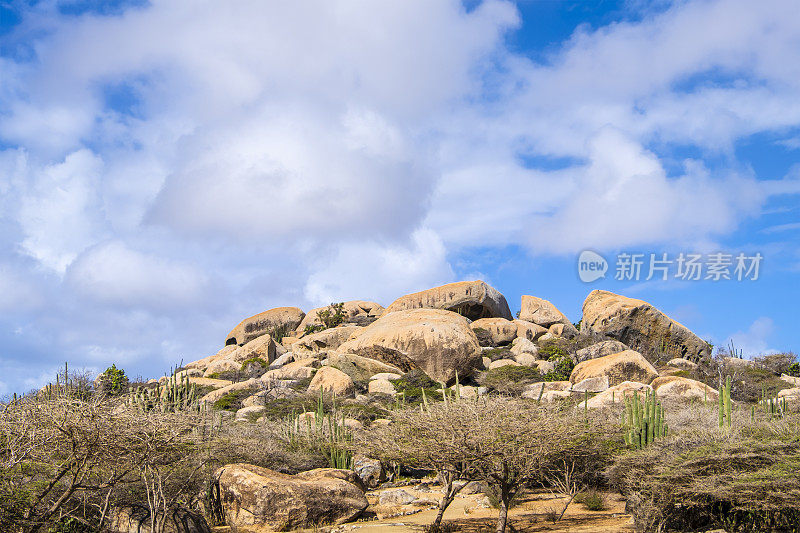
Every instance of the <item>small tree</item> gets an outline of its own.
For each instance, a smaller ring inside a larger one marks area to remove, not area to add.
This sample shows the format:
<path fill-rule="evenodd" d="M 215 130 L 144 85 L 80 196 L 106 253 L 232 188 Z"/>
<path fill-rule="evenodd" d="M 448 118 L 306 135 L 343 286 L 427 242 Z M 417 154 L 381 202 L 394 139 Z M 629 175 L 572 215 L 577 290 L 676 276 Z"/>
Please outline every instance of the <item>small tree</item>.
<path fill-rule="evenodd" d="M 520 490 L 528 484 L 547 484 L 556 475 L 562 474 L 566 463 L 579 472 L 596 472 L 602 469 L 595 465 L 610 461 L 610 448 L 606 443 L 614 434 L 614 426 L 599 416 L 587 421 L 568 407 L 553 407 L 514 400 L 498 398 L 474 401 L 444 402 L 430 405 L 428 409 L 398 411 L 394 416 L 394 424 L 384 429 L 372 432 L 359 443 L 380 459 L 433 470 L 441 474 L 445 484 L 435 524 L 440 522 L 445 510 L 459 490 L 452 485 L 455 479 L 486 481 L 496 492 L 500 506 L 497 527 L 497 533 L 506 532 L 509 504 Z"/>
<path fill-rule="evenodd" d="M 119 369 L 113 364 L 98 376 L 98 390 L 110 395 L 117 396 L 126 393 L 129 387 L 129 380 L 123 369 Z"/>

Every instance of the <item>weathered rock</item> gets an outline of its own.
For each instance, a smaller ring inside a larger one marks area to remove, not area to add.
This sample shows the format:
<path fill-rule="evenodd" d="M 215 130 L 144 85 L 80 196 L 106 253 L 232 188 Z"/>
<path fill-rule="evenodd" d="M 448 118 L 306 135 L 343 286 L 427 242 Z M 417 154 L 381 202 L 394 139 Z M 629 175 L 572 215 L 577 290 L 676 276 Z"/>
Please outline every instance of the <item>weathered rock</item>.
<path fill-rule="evenodd" d="M 272 337 L 268 333 L 257 337 L 247 342 L 238 350 L 231 354 L 231 358 L 239 362 L 243 362 L 252 359 L 260 359 L 264 361 L 268 364 L 274 361 L 276 357 L 277 347 Z"/>
<path fill-rule="evenodd" d="M 576 352 L 576 362 L 580 363 L 584 361 L 622 352 L 630 348 L 624 344 L 615 340 L 604 340 L 581 349 Z"/>
<path fill-rule="evenodd" d="M 786 374 L 782 374 L 780 377 L 781 380 L 786 382 L 795 386 L 795 387 L 800 386 L 800 377 L 791 376 Z"/>
<path fill-rule="evenodd" d="M 698 381 L 682 377 L 674 376 L 667 376 L 654 379 L 650 384 L 658 397 L 661 398 L 685 400 L 695 399 L 700 400 L 717 401 L 719 396 L 718 391 L 703 383 Z"/>
<path fill-rule="evenodd" d="M 259 379 L 254 378 L 244 381 L 235 383 L 215 390 L 208 393 L 199 400 L 202 403 L 212 403 L 212 404 L 228 393 L 243 390 L 257 390 L 260 386 Z"/>
<path fill-rule="evenodd" d="M 174 374 L 177 380 L 180 381 L 185 377 L 187 378 L 194 377 L 203 377 L 203 371 L 197 368 L 189 368 L 191 369 L 186 369 L 178 372 Z"/>
<path fill-rule="evenodd" d="M 214 474 L 219 490 L 221 508 L 227 524 L 236 528 L 251 526 L 266 527 L 278 531 L 317 526 L 321 524 L 341 524 L 356 518 L 369 506 L 361 483 L 354 471 L 329 469 L 317 469 L 293 475 L 287 475 L 257 466 L 245 464 L 231 464 L 221 468 Z"/>
<path fill-rule="evenodd" d="M 524 366 L 528 366 L 530 367 L 537 366 L 537 360 L 535 356 L 529 353 L 521 353 L 521 354 L 514 356 L 514 361 Z"/>
<path fill-rule="evenodd" d="M 381 492 L 379 496 L 379 505 L 383 506 L 400 505 L 409 505 L 417 499 L 414 495 L 402 489 L 389 489 Z"/>
<path fill-rule="evenodd" d="M 399 374 L 403 375 L 403 371 L 395 366 L 373 359 L 352 354 L 346 354 L 338 353 L 329 355 L 327 364 L 340 370 L 347 374 L 355 381 L 364 381 L 369 379 L 376 374 L 384 373 Z"/>
<path fill-rule="evenodd" d="M 299 357 L 307 357 L 325 351 L 335 350 L 348 340 L 364 330 L 363 326 L 342 326 L 331 328 L 308 335 L 306 335 L 292 345 L 292 351 Z"/>
<path fill-rule="evenodd" d="M 241 368 L 242 364 L 226 358 L 224 359 L 220 359 L 213 362 L 209 365 L 204 374 L 204 377 L 208 378 L 212 378 L 217 375 L 225 373 L 229 373 L 239 371 Z"/>
<path fill-rule="evenodd" d="M 543 394 L 541 400 L 546 403 L 567 399 L 572 397 L 573 393 L 570 391 L 548 391 Z"/>
<path fill-rule="evenodd" d="M 221 388 L 232 384 L 232 381 L 227 380 L 215 379 L 199 377 L 192 377 L 188 379 L 189 384 L 195 384 L 199 386 L 208 386 L 216 388 Z"/>
<path fill-rule="evenodd" d="M 570 376 L 570 382 L 577 383 L 591 377 L 608 376 L 610 386 L 626 381 L 633 381 L 648 383 L 659 376 L 656 370 L 638 351 L 626 350 L 619 353 L 585 361 L 576 365 Z"/>
<path fill-rule="evenodd" d="M 796 399 L 800 398 L 800 388 L 796 387 L 780 390 L 777 395 L 779 398 Z"/>
<path fill-rule="evenodd" d="M 269 370 L 274 370 L 282 367 L 290 362 L 294 361 L 294 352 L 288 352 L 276 358 L 269 366 Z"/>
<path fill-rule="evenodd" d="M 247 420 L 251 416 L 255 416 L 263 414 L 266 410 L 266 406 L 261 405 L 244 406 L 236 412 L 236 420 Z"/>
<path fill-rule="evenodd" d="M 355 391 L 353 380 L 345 373 L 335 368 L 328 366 L 324 366 L 317 371 L 309 386 L 307 391 L 311 393 L 319 393 L 319 392 L 336 394 L 336 396 L 343 397 L 352 395 Z"/>
<path fill-rule="evenodd" d="M 109 509 L 106 524 L 110 533 L 152 533 L 150 510 L 145 506 L 129 506 L 125 507 L 113 507 Z M 179 507 L 171 507 L 168 511 L 163 530 L 158 530 L 164 533 L 211 533 L 211 530 L 203 516 L 198 513 Z M 158 513 L 157 518 L 164 516 Z"/>
<path fill-rule="evenodd" d="M 568 339 L 572 339 L 578 336 L 578 330 L 571 324 L 565 324 L 560 323 L 551 325 L 548 329 L 548 332 L 556 336 Z"/>
<path fill-rule="evenodd" d="M 267 334 L 274 329 L 283 329 L 286 331 L 294 331 L 306 315 L 299 308 L 293 307 L 281 307 L 269 310 L 250 317 L 242 321 L 230 332 L 226 338 L 225 345 L 231 345 L 235 344 L 242 345 L 262 335 Z"/>
<path fill-rule="evenodd" d="M 531 322 L 516 319 L 512 321 L 517 327 L 517 338 L 525 338 L 531 341 L 535 341 L 549 331 L 547 329 Z"/>
<path fill-rule="evenodd" d="M 382 372 L 374 375 L 370 377 L 370 380 L 383 379 L 391 381 L 400 379 L 402 377 L 401 374 L 395 373 L 386 372 Z"/>
<path fill-rule="evenodd" d="M 625 381 L 606 390 L 596 395 L 588 400 L 588 408 L 598 408 L 607 407 L 624 402 L 625 398 L 632 396 L 636 393 L 643 398 L 647 390 L 652 392 L 652 387 L 648 384 L 641 383 L 637 382 Z M 578 407 L 582 409 L 585 402 L 579 402 Z"/>
<path fill-rule="evenodd" d="M 351 418 L 344 418 L 342 422 L 343 426 L 352 430 L 360 430 L 364 429 L 364 425 L 360 420 Z"/>
<path fill-rule="evenodd" d="M 698 365 L 695 363 L 686 359 L 680 358 L 674 358 L 668 362 L 668 365 L 677 368 L 681 370 L 685 370 L 689 371 L 695 369 Z"/>
<path fill-rule="evenodd" d="M 547 328 L 555 324 L 562 324 L 566 326 L 573 326 L 570 320 L 549 301 L 535 296 L 523 295 L 521 298 L 521 307 L 519 315 L 519 319 L 525 321 Z"/>
<path fill-rule="evenodd" d="M 369 381 L 368 390 L 369 394 L 380 394 L 395 395 L 396 391 L 393 384 L 389 380 L 383 379 L 377 379 Z"/>
<path fill-rule="evenodd" d="M 184 369 L 198 369 L 202 371 L 206 370 L 210 364 L 219 359 L 224 358 L 240 348 L 236 345 L 228 345 L 223 348 L 214 354 L 196 361 L 194 361 L 184 365 Z"/>
<path fill-rule="evenodd" d="M 363 455 L 355 455 L 353 458 L 353 469 L 364 485 L 368 488 L 375 488 L 386 480 L 386 473 L 380 461 L 375 459 L 370 458 Z"/>
<path fill-rule="evenodd" d="M 531 341 L 526 338 L 523 337 L 514 339 L 510 352 L 515 356 L 518 356 L 522 354 L 529 354 L 533 356 L 537 356 L 539 350 L 537 346 Z"/>
<path fill-rule="evenodd" d="M 514 360 L 508 359 L 501 359 L 491 362 L 489 365 L 489 370 L 493 370 L 499 368 L 507 366 L 523 366 Z"/>
<path fill-rule="evenodd" d="M 482 281 L 478 280 L 453 283 L 404 296 L 396 300 L 386 308 L 384 315 L 394 312 L 422 308 L 442 309 L 455 312 L 472 320 L 495 317 L 504 318 L 512 321 L 512 316 L 505 298 L 500 292 Z"/>
<path fill-rule="evenodd" d="M 278 369 L 268 371 L 260 378 L 262 382 L 266 382 L 274 380 L 297 379 L 306 379 L 313 376 L 315 369 L 320 366 L 319 360 L 312 358 L 303 358 L 284 365 Z"/>
<path fill-rule="evenodd" d="M 375 302 L 356 300 L 343 302 L 344 323 L 362 326 L 367 326 L 381 316 L 384 311 L 384 307 Z M 324 325 L 318 316 L 318 312 L 329 309 L 329 305 L 310 310 L 297 328 L 298 334 L 303 334 L 308 326 L 319 326 Z"/>
<path fill-rule="evenodd" d="M 514 322 L 503 318 L 481 318 L 469 324 L 480 340 L 483 331 L 489 342 L 485 343 L 481 342 L 482 345 L 489 346 L 507 345 L 516 338 L 518 327 Z"/>
<path fill-rule="evenodd" d="M 536 360 L 535 365 L 539 372 L 543 376 L 548 373 L 555 370 L 555 363 L 547 360 Z"/>
<path fill-rule="evenodd" d="M 588 378 L 576 383 L 572 387 L 572 391 L 577 392 L 583 392 L 598 393 L 607 390 L 610 386 L 608 376 L 605 375 L 599 376 Z"/>
<path fill-rule="evenodd" d="M 696 361 L 711 354 L 709 345 L 683 325 L 665 315 L 649 303 L 643 301 L 622 296 L 606 291 L 594 290 L 587 297 L 583 305 L 582 329 L 607 335 L 617 339 L 633 349 L 648 353 L 665 348 L 672 358 L 678 357 Z"/>
<path fill-rule="evenodd" d="M 339 353 L 350 353 L 379 360 L 395 366 L 405 372 L 413 368 L 419 368 L 434 380 L 448 382 L 454 379 L 456 373 L 463 377 L 469 376 L 482 355 L 478 341 L 467 320 L 453 312 L 436 309 L 413 309 L 406 311 L 397 311 L 385 314 L 377 321 L 364 329 L 361 334 L 340 346 Z"/>
<path fill-rule="evenodd" d="M 551 382 L 539 382 L 526 385 L 522 393 L 522 398 L 539 399 L 540 393 L 542 394 L 553 391 L 568 391 L 572 388 L 572 383 L 568 381 L 553 381 Z"/>

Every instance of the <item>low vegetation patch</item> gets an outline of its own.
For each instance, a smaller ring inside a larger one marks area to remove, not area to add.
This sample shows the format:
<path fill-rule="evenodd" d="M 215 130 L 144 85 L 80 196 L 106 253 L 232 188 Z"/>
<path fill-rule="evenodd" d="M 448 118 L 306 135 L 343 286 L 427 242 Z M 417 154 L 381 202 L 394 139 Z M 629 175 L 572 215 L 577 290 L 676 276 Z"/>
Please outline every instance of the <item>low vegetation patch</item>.
<path fill-rule="evenodd" d="M 500 393 L 508 395 L 521 393 L 525 386 L 531 383 L 542 381 L 542 377 L 537 368 L 524 366 L 516 366 L 508 365 L 483 372 L 477 380 L 480 384 Z"/>
<path fill-rule="evenodd" d="M 253 394 L 253 391 L 249 390 L 235 390 L 227 393 L 214 402 L 213 407 L 215 410 L 236 411 L 242 407 L 242 401 Z"/>

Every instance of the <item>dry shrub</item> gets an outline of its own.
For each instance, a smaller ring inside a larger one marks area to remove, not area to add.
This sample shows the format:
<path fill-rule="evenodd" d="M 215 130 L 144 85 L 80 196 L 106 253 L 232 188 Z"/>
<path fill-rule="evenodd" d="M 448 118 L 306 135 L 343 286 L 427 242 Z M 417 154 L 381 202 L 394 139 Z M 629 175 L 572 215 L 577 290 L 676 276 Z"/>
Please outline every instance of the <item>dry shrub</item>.
<path fill-rule="evenodd" d="M 722 527 L 729 531 L 795 531 L 800 517 L 800 477 L 796 474 L 800 468 L 800 416 L 794 414 L 783 420 L 759 420 L 747 424 L 740 415 L 730 431 L 700 426 L 656 442 L 646 449 L 620 456 L 607 472 L 611 481 L 628 499 L 628 507 L 639 529 L 647 531 L 659 529 L 689 530 Z"/>

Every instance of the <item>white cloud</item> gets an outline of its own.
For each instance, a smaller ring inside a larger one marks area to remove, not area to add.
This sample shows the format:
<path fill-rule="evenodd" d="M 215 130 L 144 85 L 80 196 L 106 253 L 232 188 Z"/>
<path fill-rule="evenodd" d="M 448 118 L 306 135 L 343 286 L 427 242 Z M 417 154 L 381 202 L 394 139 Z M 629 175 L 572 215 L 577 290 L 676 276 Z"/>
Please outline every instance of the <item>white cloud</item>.
<path fill-rule="evenodd" d="M 768 317 L 759 317 L 752 323 L 746 331 L 739 331 L 729 336 L 725 341 L 725 347 L 732 346 L 737 350 L 742 352 L 745 358 L 751 359 L 756 356 L 774 353 L 778 353 L 778 351 L 769 347 L 770 340 L 775 330 L 774 321 Z"/>
<path fill-rule="evenodd" d="M 192 267 L 133 250 L 118 241 L 112 241 L 92 248 L 78 258 L 70 267 L 67 277 L 67 282 L 84 296 L 97 302 L 124 307 L 146 306 L 152 308 L 183 308 L 198 303 L 202 298 L 208 284 L 206 276 Z"/>
<path fill-rule="evenodd" d="M 437 235 L 429 230 L 421 229 L 414 232 L 408 244 L 393 245 L 370 242 L 357 242 L 341 245 L 330 257 L 324 256 L 317 259 L 318 266 L 310 275 L 305 287 L 305 295 L 315 305 L 326 305 L 331 302 L 355 299 L 375 300 L 385 306 L 404 294 L 452 281 L 454 274 L 447 261 L 445 248 Z"/>
<path fill-rule="evenodd" d="M 12 266 L 0 271 L 1 307 L 17 310 L 23 301 L 48 301 L 47 310 L 18 326 L 32 345 L 63 355 L 134 362 L 202 357 L 239 318 L 273 305 L 311 305 L 364 297 L 388 303 L 401 294 L 455 279 L 449 260 L 465 247 L 521 246 L 539 254 L 562 254 L 590 246 L 601 250 L 650 243 L 709 243 L 730 233 L 747 217 L 757 216 L 771 196 L 798 193 L 798 180 L 755 175 L 736 160 L 735 141 L 762 131 L 786 133 L 800 124 L 800 52 L 796 45 L 800 32 L 794 1 L 774 1 L 768 7 L 743 0 L 664 3 L 635 21 L 581 29 L 539 63 L 506 48 L 503 38 L 520 23 L 512 3 L 489 0 L 468 11 L 458 0 L 340 1 L 308 4 L 246 1 L 222 5 L 188 0 L 157 0 L 112 16 L 61 16 L 50 2 L 30 9 L 19 31 L 32 55 L 0 59 L 0 146 L 11 147 L 0 152 L 0 251 Z M 690 147 L 695 160 L 683 158 L 674 148 Z"/>

